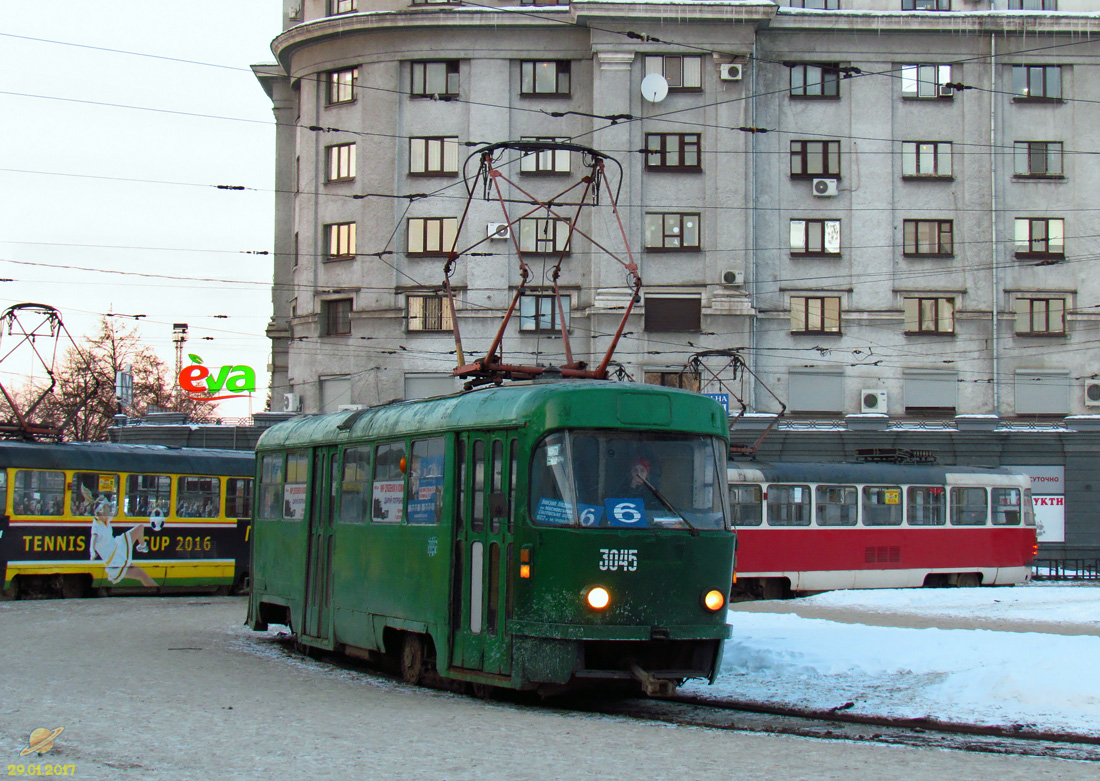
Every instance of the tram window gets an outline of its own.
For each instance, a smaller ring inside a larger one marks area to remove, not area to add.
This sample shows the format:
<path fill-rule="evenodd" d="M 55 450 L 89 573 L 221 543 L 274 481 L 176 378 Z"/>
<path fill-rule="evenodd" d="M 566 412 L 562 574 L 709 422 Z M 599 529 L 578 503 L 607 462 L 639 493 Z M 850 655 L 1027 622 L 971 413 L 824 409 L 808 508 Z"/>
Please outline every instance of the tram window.
<path fill-rule="evenodd" d="M 816 496 L 816 522 L 818 526 L 856 526 L 858 513 L 858 493 L 855 486 L 818 485 L 815 490 Z"/>
<path fill-rule="evenodd" d="M 988 513 L 986 488 L 977 487 L 952 487 L 951 492 L 951 525 L 981 526 L 986 524 Z"/>
<path fill-rule="evenodd" d="M 732 522 L 735 527 L 743 527 L 760 526 L 762 522 L 762 491 L 760 485 L 750 484 L 731 484 L 729 490 Z"/>
<path fill-rule="evenodd" d="M 118 475 L 110 475 L 97 472 L 73 472 L 73 481 L 70 487 L 69 512 L 73 515 L 91 515 L 95 507 L 97 498 L 104 497 L 113 505 L 111 515 L 118 513 L 118 490 L 119 486 Z"/>
<path fill-rule="evenodd" d="M 176 515 L 181 518 L 218 518 L 220 506 L 220 478 L 212 477 L 181 476 L 177 478 Z"/>
<path fill-rule="evenodd" d="M 438 524 L 442 517 L 443 486 L 445 455 L 445 443 L 442 437 L 420 440 L 412 442 L 412 464 L 409 476 L 408 523 L 413 524 Z"/>
<path fill-rule="evenodd" d="M 937 486 L 909 486 L 907 490 L 907 521 L 910 526 L 941 526 L 946 524 L 946 492 L 944 488 Z"/>
<path fill-rule="evenodd" d="M 0 514 L 6 512 L 7 504 L 7 470 L 0 468 Z"/>
<path fill-rule="evenodd" d="M 862 491 L 863 499 L 863 526 L 896 526 L 901 525 L 903 518 L 902 492 L 900 486 L 864 486 Z"/>
<path fill-rule="evenodd" d="M 485 505 L 485 440 L 475 439 L 473 445 L 473 476 L 472 496 L 473 504 L 471 518 L 471 530 L 477 532 L 482 530 L 484 526 Z"/>
<path fill-rule="evenodd" d="M 65 477 L 63 472 L 28 470 L 18 470 L 15 474 L 13 497 L 13 511 L 15 515 L 60 516 L 64 511 L 64 499 Z"/>
<path fill-rule="evenodd" d="M 366 509 L 370 504 L 370 482 L 369 477 L 370 447 L 349 447 L 344 451 L 343 474 L 341 484 L 340 514 L 339 521 L 347 523 L 362 523 L 367 521 L 370 516 Z"/>
<path fill-rule="evenodd" d="M 372 508 L 371 517 L 374 522 L 383 523 L 400 523 L 403 517 L 406 458 L 406 447 L 404 442 L 398 442 L 378 446 L 376 450 L 372 488 Z"/>
<path fill-rule="evenodd" d="M 282 516 L 285 520 L 303 520 L 305 515 L 310 458 L 308 452 L 292 452 L 287 454 L 286 461 L 286 481 L 283 487 Z"/>
<path fill-rule="evenodd" d="M 1021 525 L 1021 490 L 1012 488 L 993 488 L 991 499 L 993 513 L 992 518 L 993 525 Z"/>
<path fill-rule="evenodd" d="M 768 516 L 768 524 L 774 526 L 809 526 L 811 519 L 811 493 L 809 485 L 797 485 L 771 484 L 767 490 Z"/>
<path fill-rule="evenodd" d="M 233 518 L 245 518 L 251 515 L 251 500 L 252 478 L 226 478 L 225 516 Z"/>
<path fill-rule="evenodd" d="M 510 534 L 514 531 L 517 466 L 518 457 L 517 452 L 518 448 L 516 439 L 513 438 L 510 442 L 509 475 L 509 489 L 507 530 Z"/>
<path fill-rule="evenodd" d="M 463 438 L 459 438 L 456 443 L 456 456 L 458 472 L 457 479 L 457 484 L 458 488 L 456 500 L 457 522 L 460 528 L 465 525 L 467 488 L 466 481 L 467 468 L 466 457 L 466 440 Z"/>
<path fill-rule="evenodd" d="M 491 455 L 490 501 L 490 532 L 494 534 L 500 532 L 500 520 L 505 508 L 501 507 L 497 508 L 494 503 L 497 497 L 502 497 L 503 483 L 503 440 L 495 440 L 492 442 Z"/>
<path fill-rule="evenodd" d="M 123 508 L 125 516 L 144 518 L 157 516 L 166 517 L 171 514 L 171 479 L 168 475 L 136 474 L 127 476 Z"/>
<path fill-rule="evenodd" d="M 277 519 L 281 517 L 281 511 L 284 477 L 284 460 L 282 455 L 266 455 L 261 458 L 258 517 L 264 519 Z"/>

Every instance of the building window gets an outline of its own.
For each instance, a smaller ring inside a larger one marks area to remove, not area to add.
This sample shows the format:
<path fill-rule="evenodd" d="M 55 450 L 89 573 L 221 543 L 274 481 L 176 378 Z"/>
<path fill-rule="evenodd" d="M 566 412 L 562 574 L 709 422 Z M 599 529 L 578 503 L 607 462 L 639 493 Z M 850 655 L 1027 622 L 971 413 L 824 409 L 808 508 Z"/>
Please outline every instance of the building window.
<path fill-rule="evenodd" d="M 524 153 L 520 163 L 520 173 L 569 173 L 571 169 L 571 154 L 569 150 L 561 149 L 551 149 Z M 551 137 L 524 137 L 520 141 L 533 142 L 558 142 L 569 140 Z"/>
<path fill-rule="evenodd" d="M 701 171 L 700 158 L 700 133 L 647 133 L 646 138 L 646 169 L 653 171 Z"/>
<path fill-rule="evenodd" d="M 1064 258 L 1064 220 L 1060 218 L 1015 218 L 1015 242 L 1017 258 Z"/>
<path fill-rule="evenodd" d="M 329 0 L 329 15 L 338 15 L 342 14 L 353 13 L 357 11 L 357 0 Z"/>
<path fill-rule="evenodd" d="M 1018 297 L 1016 301 L 1016 331 L 1018 335 L 1064 336 L 1066 332 L 1066 299 L 1062 297 L 1046 298 Z"/>
<path fill-rule="evenodd" d="M 1070 402 L 1069 398 L 1070 378 L 1066 372 L 1016 369 L 1014 381 L 1015 408 L 1017 415 L 1051 415 L 1064 416 L 1070 412 Z"/>
<path fill-rule="evenodd" d="M 457 96 L 459 92 L 459 60 L 454 60 L 440 61 L 416 62 L 411 63 L 411 84 L 410 95 L 417 97 L 442 96 Z"/>
<path fill-rule="evenodd" d="M 1062 71 L 1061 66 L 1025 65 L 1015 65 L 1013 69 L 1013 91 L 1015 101 L 1062 101 Z"/>
<path fill-rule="evenodd" d="M 792 64 L 790 68 L 790 96 L 797 97 L 835 98 L 840 96 L 840 75 L 839 64 Z"/>
<path fill-rule="evenodd" d="M 815 219 L 811 220 L 791 219 L 790 224 L 790 250 L 792 255 L 840 255 L 840 220 L 823 220 Z"/>
<path fill-rule="evenodd" d="M 324 336 L 341 335 L 347 335 L 351 333 L 351 325 L 352 299 L 345 299 L 321 300 L 321 317 Z"/>
<path fill-rule="evenodd" d="M 668 371 L 655 370 L 657 371 L 645 371 L 643 375 L 643 383 L 667 387 L 677 388 L 699 392 L 699 377 L 692 372 L 682 370 Z"/>
<path fill-rule="evenodd" d="M 453 326 L 449 301 L 443 295 L 419 295 L 409 294 L 407 298 L 407 313 L 408 331 L 451 331 Z"/>
<path fill-rule="evenodd" d="M 698 55 L 646 55 L 644 63 L 645 67 L 645 75 L 656 74 L 662 75 L 666 79 L 670 90 L 702 90 L 702 57 Z"/>
<path fill-rule="evenodd" d="M 905 220 L 903 224 L 904 244 L 904 255 L 909 256 L 953 256 L 953 220 Z"/>
<path fill-rule="evenodd" d="M 950 0 L 902 0 L 901 5 L 901 10 L 906 11 L 924 10 L 925 11 L 950 11 L 951 7 Z"/>
<path fill-rule="evenodd" d="M 326 175 L 326 182 L 332 182 L 349 181 L 355 178 L 356 143 L 348 143 L 326 147 L 327 168 Z"/>
<path fill-rule="evenodd" d="M 519 246 L 520 252 L 550 253 L 559 252 L 569 252 L 569 222 L 551 217 L 525 217 L 519 221 Z"/>
<path fill-rule="evenodd" d="M 701 299 L 697 297 L 682 297 L 647 295 L 645 299 L 644 330 L 648 332 L 699 332 L 701 328 Z"/>
<path fill-rule="evenodd" d="M 952 178 L 952 142 L 918 141 L 902 142 L 902 161 L 903 165 L 902 176 L 914 178 Z"/>
<path fill-rule="evenodd" d="M 553 60 L 549 61 L 524 61 L 520 63 L 521 75 L 521 95 L 528 96 L 569 96 L 571 92 L 571 63 L 567 60 Z"/>
<path fill-rule="evenodd" d="M 948 86 L 951 82 L 952 65 L 916 64 L 914 65 L 903 65 L 901 71 L 902 96 L 908 98 L 930 99 L 943 98 L 952 98 L 954 94 L 953 88 Z"/>
<path fill-rule="evenodd" d="M 790 300 L 791 306 L 791 329 L 792 333 L 811 334 L 840 334 L 841 298 L 836 296 L 792 296 Z"/>
<path fill-rule="evenodd" d="M 913 334 L 954 334 L 955 298 L 919 297 L 905 297 L 903 301 L 905 324 L 905 332 Z"/>
<path fill-rule="evenodd" d="M 787 401 L 791 412 L 826 412 L 839 413 L 844 411 L 844 375 L 842 369 L 811 367 L 789 369 L 788 377 Z"/>
<path fill-rule="evenodd" d="M 457 174 L 458 168 L 458 137 L 414 137 L 409 139 L 410 146 L 409 169 L 410 174 L 423 174 L 450 175 Z"/>
<path fill-rule="evenodd" d="M 408 218 L 407 253 L 411 255 L 447 255 L 453 248 L 457 237 L 458 219 L 453 217 Z"/>
<path fill-rule="evenodd" d="M 356 222 L 329 224 L 325 226 L 326 244 L 325 252 L 326 260 L 333 260 L 354 258 L 356 254 Z"/>
<path fill-rule="evenodd" d="M 526 293 L 520 299 L 520 332 L 545 333 L 560 333 L 563 325 L 568 330 L 570 315 L 570 296 L 562 294 L 560 298 L 562 311 L 559 315 L 557 300 L 553 294 L 538 294 Z"/>
<path fill-rule="evenodd" d="M 1038 11 L 1057 11 L 1057 4 L 1056 0 L 1008 0 L 1008 10 L 1015 10 Z"/>
<path fill-rule="evenodd" d="M 790 142 L 791 178 L 808 178 L 824 176 L 840 177 L 840 141 L 805 141 L 799 140 Z"/>
<path fill-rule="evenodd" d="M 355 102 L 356 98 L 356 90 L 358 74 L 358 67 L 331 71 L 327 73 L 327 104 L 332 105 Z"/>
<path fill-rule="evenodd" d="M 645 218 L 645 248 L 651 250 L 692 249 L 696 250 L 700 248 L 699 226 L 700 215 L 696 213 L 646 213 Z"/>
<path fill-rule="evenodd" d="M 1015 175 L 1019 177 L 1048 178 L 1063 178 L 1064 174 L 1063 163 L 1063 142 L 1047 141 L 1020 141 L 1015 143 Z"/>
<path fill-rule="evenodd" d="M 839 10 L 839 0 L 791 0 L 790 7 L 810 9 L 821 10 Z"/>

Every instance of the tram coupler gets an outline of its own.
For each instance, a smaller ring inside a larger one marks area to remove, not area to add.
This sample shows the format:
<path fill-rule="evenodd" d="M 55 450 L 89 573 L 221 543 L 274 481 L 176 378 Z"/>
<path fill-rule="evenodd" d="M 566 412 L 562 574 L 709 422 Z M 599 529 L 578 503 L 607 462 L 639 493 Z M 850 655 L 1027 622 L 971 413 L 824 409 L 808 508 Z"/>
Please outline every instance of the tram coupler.
<path fill-rule="evenodd" d="M 659 697 L 670 696 L 674 694 L 676 687 L 675 683 L 670 680 L 657 678 L 640 667 L 636 664 L 632 663 L 630 666 L 630 673 L 641 683 L 643 691 L 647 696 Z"/>

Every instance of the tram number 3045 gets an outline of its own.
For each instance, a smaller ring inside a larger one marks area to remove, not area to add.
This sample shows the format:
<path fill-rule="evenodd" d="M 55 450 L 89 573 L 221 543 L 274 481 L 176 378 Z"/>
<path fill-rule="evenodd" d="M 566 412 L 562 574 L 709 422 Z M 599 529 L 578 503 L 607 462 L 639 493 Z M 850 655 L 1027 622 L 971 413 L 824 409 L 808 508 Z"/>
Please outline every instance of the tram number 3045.
<path fill-rule="evenodd" d="M 616 571 L 620 570 L 632 572 L 636 571 L 638 567 L 637 549 L 600 549 L 601 558 L 598 568 L 602 571 Z"/>

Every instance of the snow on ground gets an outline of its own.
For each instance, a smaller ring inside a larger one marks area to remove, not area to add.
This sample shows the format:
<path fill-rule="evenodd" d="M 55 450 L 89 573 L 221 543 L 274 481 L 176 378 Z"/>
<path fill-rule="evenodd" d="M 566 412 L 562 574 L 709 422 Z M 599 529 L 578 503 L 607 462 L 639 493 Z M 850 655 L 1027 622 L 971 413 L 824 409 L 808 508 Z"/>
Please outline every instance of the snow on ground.
<path fill-rule="evenodd" d="M 1028 621 L 1074 625 L 1095 633 L 1092 637 L 981 629 L 903 628 L 844 623 L 774 613 L 730 611 L 733 638 L 727 641 L 722 669 L 714 687 L 692 681 L 680 691 L 712 699 L 727 699 L 821 710 L 843 708 L 850 714 L 904 718 L 924 718 L 987 726 L 1020 726 L 1030 729 L 1100 736 L 1100 633 L 1100 587 L 1032 585 L 1010 589 L 922 589 L 831 592 L 799 600 L 803 604 L 863 611 L 872 625 L 876 614 L 959 618 L 1011 620 L 1016 628 Z"/>

